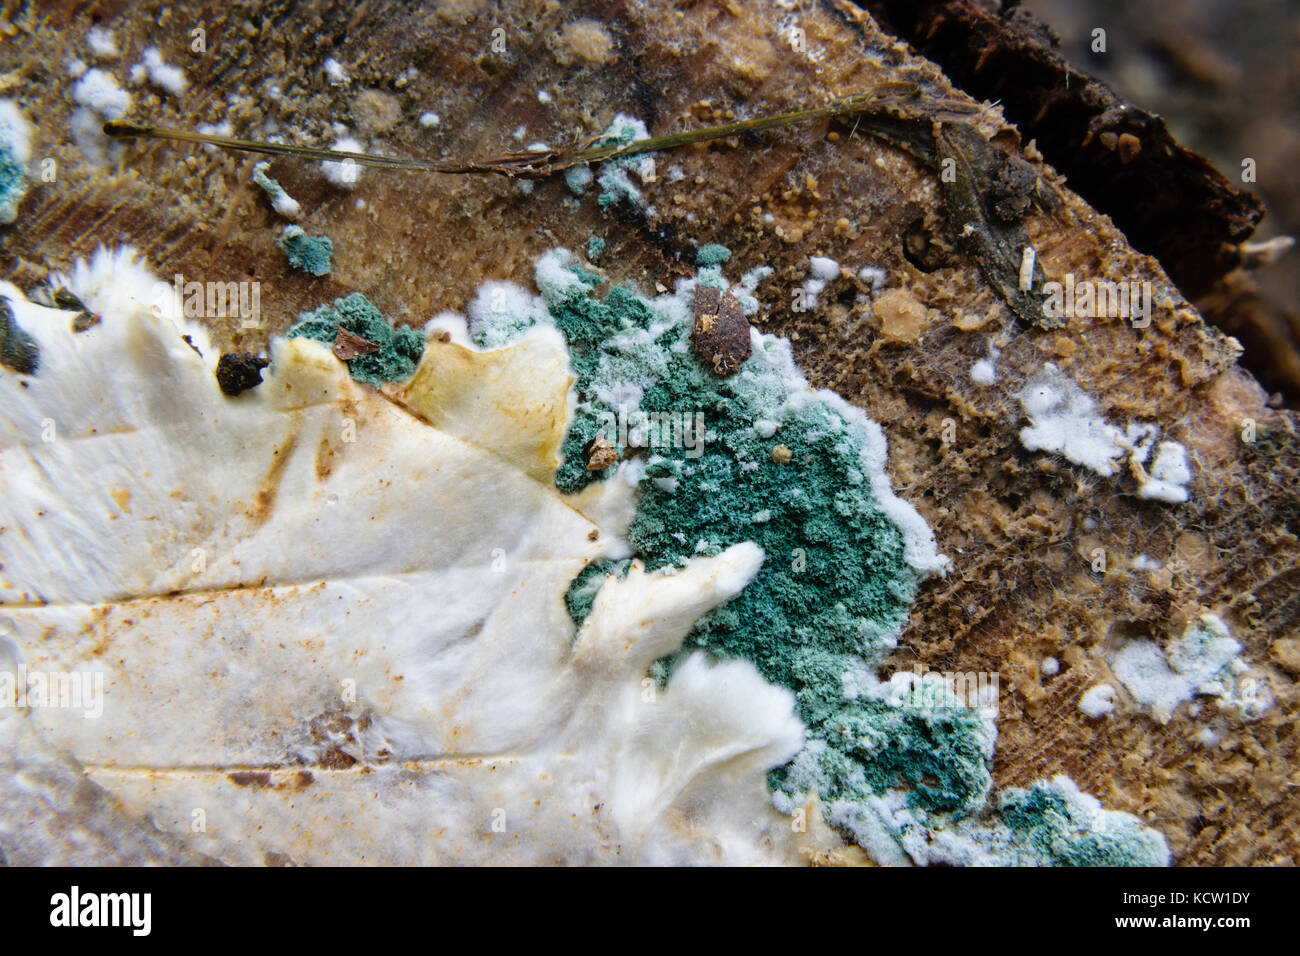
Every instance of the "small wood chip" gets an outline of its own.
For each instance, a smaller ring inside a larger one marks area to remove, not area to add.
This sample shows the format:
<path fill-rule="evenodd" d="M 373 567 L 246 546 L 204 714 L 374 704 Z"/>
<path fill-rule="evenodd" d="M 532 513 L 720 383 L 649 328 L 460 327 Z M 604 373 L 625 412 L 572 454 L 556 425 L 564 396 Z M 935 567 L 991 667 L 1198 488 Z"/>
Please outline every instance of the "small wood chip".
<path fill-rule="evenodd" d="M 617 463 L 618 455 L 616 446 L 601 435 L 597 435 L 584 446 L 585 468 L 589 471 L 598 471 L 603 470 Z"/>
<path fill-rule="evenodd" d="M 379 352 L 381 348 L 379 345 L 350 332 L 341 326 L 337 328 L 336 338 L 333 345 L 333 354 L 340 360 L 346 362 L 361 356 Z"/>

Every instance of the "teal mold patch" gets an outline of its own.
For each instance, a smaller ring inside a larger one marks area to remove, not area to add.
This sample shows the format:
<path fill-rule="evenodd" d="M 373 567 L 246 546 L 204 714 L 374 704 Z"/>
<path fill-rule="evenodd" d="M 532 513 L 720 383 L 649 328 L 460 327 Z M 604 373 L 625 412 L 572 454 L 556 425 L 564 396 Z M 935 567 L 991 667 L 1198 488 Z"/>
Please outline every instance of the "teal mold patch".
<path fill-rule="evenodd" d="M 0 224 L 11 224 L 17 219 L 19 205 L 26 194 L 28 187 L 27 163 L 30 158 L 30 142 L 33 130 L 12 100 L 2 100 L 0 104 Z"/>
<path fill-rule="evenodd" d="M 719 265 L 728 261 L 731 257 L 731 253 L 728 248 L 719 244 L 706 244 L 698 249 L 696 255 L 696 265 L 702 267 Z"/>
<path fill-rule="evenodd" d="M 815 793 L 830 823 L 884 862 L 939 862 L 947 859 L 916 842 L 916 834 L 962 834 L 952 859 L 1000 863 L 1161 862 L 1164 839 L 1121 813 L 1136 836 L 1122 847 L 1103 834 L 1086 838 L 1087 813 L 1064 810 L 1031 819 L 1019 810 L 1028 798 L 1013 790 L 990 802 L 990 770 L 996 733 L 992 710 L 951 696 L 918 701 L 908 673 L 882 684 L 875 673 L 895 645 L 921 579 L 946 567 L 921 516 L 891 493 L 884 470 L 885 442 L 878 426 L 836 395 L 809 390 L 785 340 L 751 332 L 752 354 L 732 377 L 719 378 L 697 356 L 690 341 L 696 285 L 730 290 L 750 314 L 758 309 L 753 290 L 771 270 L 752 269 L 738 285 L 728 283 L 721 269 L 731 253 L 708 245 L 698 252 L 699 273 L 672 292 L 649 300 L 628 284 L 596 296 L 601 281 L 560 248 L 541 256 L 535 268 L 540 297 L 506 283 L 486 284 L 470 308 L 470 331 L 477 342 L 499 347 L 539 322 L 552 324 L 568 343 L 577 399 L 555 480 L 558 490 L 572 494 L 625 468 L 636 469 L 640 497 L 626 539 L 648 569 L 678 566 L 749 540 L 762 548 L 766 559 L 753 581 L 733 600 L 700 619 L 677 653 L 652 665 L 651 676 L 665 682 L 682 656 L 695 650 L 751 661 L 769 682 L 792 690 L 809 735 L 803 752 L 768 778 L 776 807 L 791 814 Z M 627 566 L 605 562 L 579 573 L 565 597 L 570 616 L 581 625 L 606 580 Z M 614 444 L 623 463 L 589 472 L 583 450 L 598 436 Z"/>
<path fill-rule="evenodd" d="M 326 237 L 308 237 L 300 226 L 293 225 L 285 227 L 277 244 L 286 255 L 291 266 L 319 277 L 330 273 L 333 248 L 331 240 Z"/>
<path fill-rule="evenodd" d="M 377 388 L 385 382 L 404 380 L 413 374 L 424 351 L 425 339 L 421 332 L 407 327 L 394 328 L 373 305 L 358 292 L 300 316 L 300 320 L 286 333 L 286 337 L 306 337 L 332 347 L 341 328 L 379 346 L 379 350 L 371 354 L 360 355 L 347 362 L 350 374 L 357 381 Z"/>

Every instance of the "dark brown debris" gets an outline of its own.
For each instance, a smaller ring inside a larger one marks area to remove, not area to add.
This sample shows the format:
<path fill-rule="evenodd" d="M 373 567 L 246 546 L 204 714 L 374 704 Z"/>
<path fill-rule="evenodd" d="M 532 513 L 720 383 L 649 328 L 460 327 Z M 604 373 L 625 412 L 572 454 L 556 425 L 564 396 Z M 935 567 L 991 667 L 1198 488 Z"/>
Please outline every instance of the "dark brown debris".
<path fill-rule="evenodd" d="M 1016 155 L 1008 155 L 990 191 L 993 212 L 1002 221 L 1010 223 L 1021 221 L 1030 209 L 1037 191 L 1038 180 L 1036 171 L 1030 163 Z"/>
<path fill-rule="evenodd" d="M 90 311 L 78 297 L 66 288 L 60 287 L 53 291 L 52 298 L 55 306 L 61 310 L 77 312 L 73 318 L 71 328 L 74 333 L 81 333 L 98 324 L 101 320 L 101 316 Z"/>
<path fill-rule="evenodd" d="M 690 338 L 702 360 L 720 377 L 727 377 L 736 373 L 740 364 L 751 355 L 750 326 L 738 301 L 730 292 L 698 286 L 695 290 L 694 319 Z"/>
<path fill-rule="evenodd" d="M 232 352 L 223 354 L 219 359 L 216 371 L 216 379 L 223 393 L 229 396 L 235 396 L 262 383 L 261 370 L 270 363 L 267 359 L 252 353 Z"/>
<path fill-rule="evenodd" d="M 0 363 L 18 372 L 25 374 L 35 374 L 39 366 L 39 347 L 35 339 L 17 325 L 7 298 L 0 297 Z"/>

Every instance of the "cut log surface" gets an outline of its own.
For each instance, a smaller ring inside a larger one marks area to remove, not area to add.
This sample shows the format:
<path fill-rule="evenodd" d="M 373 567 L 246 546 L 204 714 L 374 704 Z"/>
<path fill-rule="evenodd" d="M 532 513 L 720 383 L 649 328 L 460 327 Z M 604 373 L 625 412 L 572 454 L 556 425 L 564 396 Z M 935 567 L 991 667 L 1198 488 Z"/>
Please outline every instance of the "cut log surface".
<path fill-rule="evenodd" d="M 98 165 L 73 141 L 72 58 L 113 74 L 134 99 L 130 120 L 187 128 L 228 123 L 232 135 L 331 146 L 339 122 L 370 151 L 402 156 L 479 157 L 541 142 L 555 146 L 603 132 L 620 112 L 642 119 L 652 135 L 811 106 L 902 78 L 966 104 L 941 71 L 847 3 L 430 3 L 56 3 L 15 19 L 0 52 L 0 77 L 34 127 L 33 160 L 54 159 L 57 178 L 33 181 L 14 225 L 0 228 L 0 269 L 24 291 L 103 245 L 131 244 L 165 281 L 260 281 L 261 328 L 211 319 L 211 339 L 221 350 L 257 354 L 308 310 L 359 291 L 395 322 L 420 327 L 441 310 L 463 311 L 482 281 L 501 278 L 531 288 L 533 261 L 556 245 L 579 251 L 598 235 L 603 276 L 649 289 L 693 273 L 697 246 L 726 245 L 735 275 L 762 265 L 775 271 L 757 287 L 756 329 L 787 337 L 812 386 L 834 390 L 884 428 L 893 488 L 928 521 L 952 569 L 924 583 L 884 674 L 914 668 L 1000 675 L 994 785 L 1003 789 L 1065 773 L 1108 808 L 1132 813 L 1164 835 L 1178 865 L 1300 863 L 1300 803 L 1296 623 L 1300 618 L 1300 446 L 1294 414 L 1267 407 L 1263 390 L 1237 364 L 1239 344 L 1206 325 L 1151 258 L 1134 251 L 1109 219 L 1090 209 L 989 103 L 979 106 L 970 127 L 1033 164 L 1048 200 L 1031 205 L 1021 225 L 1042 275 L 1151 283 L 1151 322 L 1072 315 L 1054 329 L 1025 322 L 1008 306 L 951 227 L 937 170 L 898 144 L 856 129 L 852 117 L 659 153 L 641 189 L 644 208 L 575 198 L 562 175 L 539 181 L 365 169 L 352 189 L 331 184 L 317 164 L 275 157 L 269 172 L 301 206 L 304 231 L 333 241 L 332 272 L 321 279 L 291 268 L 276 242 L 285 223 L 251 180 L 256 157 L 173 143 L 128 142 Z M 1149 423 L 1185 448 L 1191 475 L 1185 504 L 1141 498 L 1138 467 L 1106 477 L 1021 441 L 1027 422 L 1018 393 L 1050 363 L 1080 386 L 1109 423 Z M 1257 721 L 1217 714 L 1211 697 L 1161 723 L 1126 691 L 1109 666 L 1116 649 L 1137 638 L 1166 646 L 1203 613 L 1222 617 L 1275 701 Z M 0 772 L 0 804 L 46 801 L 46 860 L 195 860 L 182 840 L 161 837 L 63 764 L 52 763 L 37 783 Z M 188 86 L 177 94 L 127 76 L 149 46 L 184 72 Z M 813 256 L 842 266 L 806 312 L 792 308 Z M 1081 696 L 1103 682 L 1118 688 L 1116 710 L 1098 719 L 1080 710 Z M 112 28 L 121 56 L 97 61 L 83 39 L 95 24 Z M 60 841 L 66 827 L 105 835 L 74 850 Z M 991 377 L 971 373 L 979 361 L 992 362 Z"/>

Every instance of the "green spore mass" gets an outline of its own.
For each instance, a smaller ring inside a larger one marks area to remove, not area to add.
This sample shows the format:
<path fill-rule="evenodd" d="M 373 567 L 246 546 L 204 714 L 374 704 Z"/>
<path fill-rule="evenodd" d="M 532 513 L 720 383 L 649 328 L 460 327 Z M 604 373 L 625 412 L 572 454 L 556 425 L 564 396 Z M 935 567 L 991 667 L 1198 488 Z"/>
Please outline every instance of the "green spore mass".
<path fill-rule="evenodd" d="M 299 226 L 291 225 L 285 227 L 278 242 L 279 247 L 286 255 L 291 266 L 316 276 L 324 276 L 330 273 L 333 247 L 330 239 L 326 237 L 308 237 Z"/>
<path fill-rule="evenodd" d="M 1140 826 L 1134 817 L 1116 813 L 1108 814 L 1108 825 L 1099 827 L 1085 817 L 1089 816 L 1077 803 L 1077 793 L 1071 801 L 1055 781 L 1041 781 L 1026 789 L 1008 789 L 999 796 L 999 818 L 1009 833 L 1012 843 L 1033 854 L 1044 863 L 1056 866 L 1089 867 L 1139 866 L 1162 865 L 1167 852 L 1161 840 L 1151 831 Z"/>
<path fill-rule="evenodd" d="M 18 206 L 27 190 L 27 179 L 25 166 L 17 160 L 9 149 L 0 145 L 0 223 L 13 223 L 17 217 Z"/>
<path fill-rule="evenodd" d="M 826 716 L 816 723 L 814 734 L 829 744 L 818 756 L 822 797 L 830 801 L 847 800 L 858 803 L 892 789 L 906 791 L 909 805 L 917 809 L 962 817 L 980 812 L 992 783 L 982 742 L 982 722 L 976 713 L 962 706 L 938 708 L 928 712 L 897 706 L 881 700 L 853 701 L 819 701 Z M 805 782 L 792 778 L 790 768 L 780 768 L 772 773 L 773 786 L 793 793 L 803 788 Z"/>
<path fill-rule="evenodd" d="M 587 258 L 594 262 L 603 252 L 606 244 L 604 240 L 596 236 L 589 237 L 587 248 Z"/>
<path fill-rule="evenodd" d="M 896 786 L 908 787 L 917 806 L 935 810 L 965 810 L 979 806 L 990 787 L 979 720 L 971 711 L 954 708 L 936 718 L 874 701 L 847 701 L 841 677 L 855 659 L 877 662 L 892 648 L 915 594 L 918 576 L 905 560 L 902 533 L 880 510 L 862 468 L 863 439 L 829 403 L 815 398 L 783 408 L 791 390 L 772 360 L 744 363 L 738 375 L 723 379 L 713 374 L 688 346 L 690 318 L 683 298 L 675 314 L 648 302 L 627 286 L 616 287 L 601 301 L 575 285 L 563 299 L 551 299 L 550 316 L 569 344 L 579 395 L 577 412 L 566 439 L 556 487 L 574 493 L 602 476 L 585 470 L 581 448 L 620 412 L 602 397 L 618 383 L 633 383 L 642 389 L 637 411 L 657 421 L 701 413 L 709 431 L 702 451 L 659 443 L 651 452 L 628 540 L 649 569 L 683 565 L 695 555 L 716 555 L 737 542 L 754 541 L 767 555 L 759 575 L 733 601 L 702 618 L 677 653 L 655 671 L 665 677 L 680 656 L 699 648 L 752 661 L 769 681 L 794 690 L 800 716 L 827 746 L 820 754 L 823 799 L 860 799 Z M 569 609 L 579 623 L 589 611 L 597 572 L 587 569 L 569 592 Z M 771 449 L 780 442 L 794 453 L 789 465 L 774 464 Z M 788 784 L 780 770 L 771 778 L 774 788 Z M 705 255 L 714 269 L 721 256 Z"/>
<path fill-rule="evenodd" d="M 347 363 L 351 376 L 358 381 L 376 388 L 386 382 L 404 380 L 413 374 L 424 351 L 425 341 L 423 334 L 409 327 L 394 328 L 361 293 L 354 293 L 299 316 L 300 320 L 286 333 L 286 337 L 306 337 L 332 347 L 340 326 L 348 331 L 380 346 L 379 352 L 358 356 Z"/>
<path fill-rule="evenodd" d="M 695 282 L 681 283 L 675 293 L 648 300 L 624 284 L 600 298 L 593 294 L 599 281 L 562 252 L 539 264 L 538 279 L 549 320 L 567 340 L 578 399 L 554 481 L 561 492 L 572 494 L 615 471 L 587 472 L 582 448 L 598 433 L 615 442 L 621 454 L 643 457 L 639 502 L 626 537 L 647 570 L 676 566 L 750 540 L 766 555 L 757 576 L 732 601 L 701 618 L 676 652 L 650 668 L 657 681 L 666 682 L 679 659 L 696 650 L 750 660 L 769 681 L 794 691 L 797 711 L 808 729 L 807 746 L 792 762 L 768 775 L 776 805 L 793 808 L 809 790 L 817 792 L 834 824 L 866 846 L 874 839 L 861 822 L 873 818 L 872 797 L 900 798 L 919 827 L 959 831 L 973 839 L 1002 840 L 1004 862 L 1159 861 L 1163 840 L 1128 816 L 1126 840 L 1084 839 L 1088 816 L 1070 803 L 1077 834 L 1017 815 L 1016 792 L 1006 804 L 1006 821 L 987 813 L 993 740 L 992 717 L 953 695 L 925 704 L 894 698 L 874 675 L 894 646 L 919 585 L 903 533 L 881 506 L 872 481 L 883 481 L 881 441 L 852 410 L 825 393 L 813 393 L 794 367 L 788 344 L 771 336 L 755 336 L 752 354 L 732 377 L 719 378 L 699 360 L 689 341 L 695 284 L 728 288 L 718 254 L 705 254 Z M 626 563 L 586 567 L 572 583 L 565 598 L 570 615 L 580 627 L 609 573 L 625 573 Z M 681 434 L 685 418 L 708 426 L 704 442 L 666 439 Z M 885 830 L 903 854 L 903 825 L 886 823 Z M 792 452 L 783 465 L 773 460 L 778 443 Z M 745 288 L 751 290 L 762 274 L 753 272 Z"/>
<path fill-rule="evenodd" d="M 706 244 L 698 249 L 696 255 L 696 266 L 705 267 L 719 265 L 731 259 L 731 253 L 728 248 L 719 244 Z"/>

